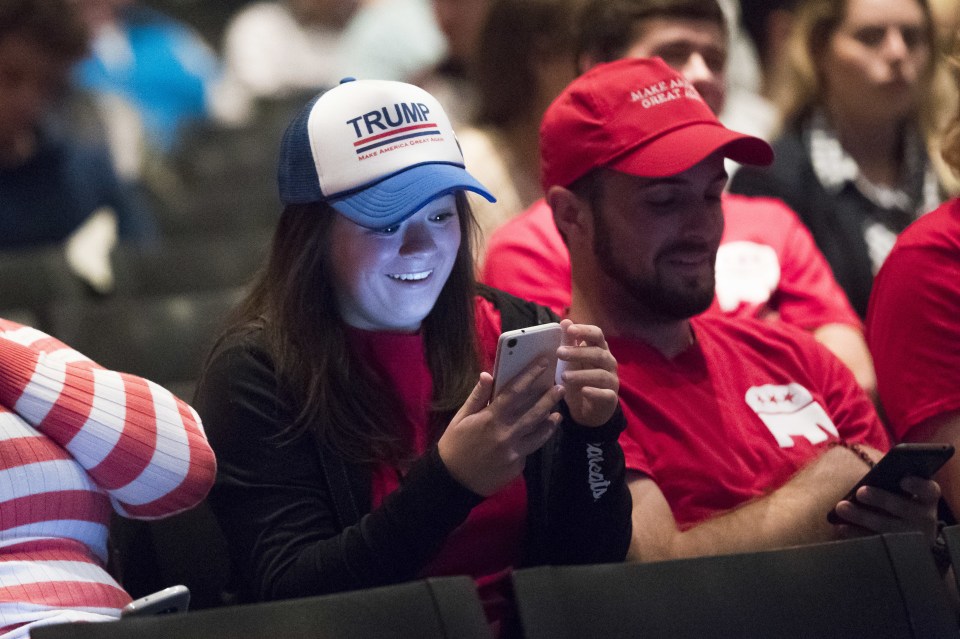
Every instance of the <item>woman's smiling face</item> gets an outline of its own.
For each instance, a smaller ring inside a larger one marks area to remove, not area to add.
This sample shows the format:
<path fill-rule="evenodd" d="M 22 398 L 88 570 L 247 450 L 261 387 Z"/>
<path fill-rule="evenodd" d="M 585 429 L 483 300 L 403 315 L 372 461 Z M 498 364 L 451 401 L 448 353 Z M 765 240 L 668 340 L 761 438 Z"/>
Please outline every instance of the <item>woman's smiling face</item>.
<path fill-rule="evenodd" d="M 416 331 L 432 309 L 453 268 L 462 239 L 455 195 L 449 194 L 433 200 L 401 223 L 381 230 L 373 230 L 357 225 L 338 213 L 332 227 L 331 263 L 340 314 L 346 323 L 355 328 L 373 331 Z"/>

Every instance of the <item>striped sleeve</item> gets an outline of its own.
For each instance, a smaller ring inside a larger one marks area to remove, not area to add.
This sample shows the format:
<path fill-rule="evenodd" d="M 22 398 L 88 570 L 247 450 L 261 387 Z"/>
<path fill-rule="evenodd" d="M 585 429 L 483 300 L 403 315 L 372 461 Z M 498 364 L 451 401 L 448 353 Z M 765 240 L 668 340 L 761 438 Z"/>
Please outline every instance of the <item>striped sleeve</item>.
<path fill-rule="evenodd" d="M 145 519 L 167 516 L 192 507 L 204 498 L 215 477 L 215 458 L 207 442 L 197 413 L 187 404 L 154 382 L 133 375 L 107 370 L 57 340 L 37 330 L 0 319 L 0 402 L 18 414 L 22 419 L 64 448 L 110 498 L 116 510 L 124 516 Z"/>

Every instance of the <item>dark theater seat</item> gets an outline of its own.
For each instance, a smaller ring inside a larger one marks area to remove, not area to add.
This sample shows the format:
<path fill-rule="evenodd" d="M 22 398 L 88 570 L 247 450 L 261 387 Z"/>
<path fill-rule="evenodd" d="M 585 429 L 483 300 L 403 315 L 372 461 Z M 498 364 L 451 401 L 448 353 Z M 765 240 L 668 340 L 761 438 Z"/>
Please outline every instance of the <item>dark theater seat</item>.
<path fill-rule="evenodd" d="M 935 638 L 959 636 L 956 616 L 925 539 L 918 533 L 902 533 L 763 552 L 650 563 L 531 568 L 514 573 L 514 588 L 527 639 L 621 638 L 648 637 L 679 639 L 805 637 L 820 639 Z"/>
<path fill-rule="evenodd" d="M 491 639 L 490 634 L 473 581 L 468 577 L 443 577 L 373 589 L 262 604 L 255 604 L 201 611 L 122 620 L 117 622 L 65 624 L 38 628 L 31 633 L 32 639 L 416 639 Z"/>

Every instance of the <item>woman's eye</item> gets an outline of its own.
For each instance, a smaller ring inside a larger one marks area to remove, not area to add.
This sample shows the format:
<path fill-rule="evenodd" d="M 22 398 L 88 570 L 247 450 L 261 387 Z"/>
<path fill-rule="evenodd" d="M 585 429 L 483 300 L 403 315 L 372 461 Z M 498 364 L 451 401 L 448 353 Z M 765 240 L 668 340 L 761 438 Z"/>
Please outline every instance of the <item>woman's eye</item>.
<path fill-rule="evenodd" d="M 399 230 L 400 226 L 399 224 L 376 230 L 376 233 L 383 235 L 391 235 L 395 233 Z"/>
<path fill-rule="evenodd" d="M 454 216 L 454 212 L 444 212 L 434 215 L 431 219 L 435 222 L 442 222 L 446 221 L 450 219 Z"/>
<path fill-rule="evenodd" d="M 875 47 L 880 45 L 884 41 L 886 33 L 884 29 L 875 27 L 870 28 L 864 28 L 855 32 L 854 37 L 863 44 L 870 47 Z"/>

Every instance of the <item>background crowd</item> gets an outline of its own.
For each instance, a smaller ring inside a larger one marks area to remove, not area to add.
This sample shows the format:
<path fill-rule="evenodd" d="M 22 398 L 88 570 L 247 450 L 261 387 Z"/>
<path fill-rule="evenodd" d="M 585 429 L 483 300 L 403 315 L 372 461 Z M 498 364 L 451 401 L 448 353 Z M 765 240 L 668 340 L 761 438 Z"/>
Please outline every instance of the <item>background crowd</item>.
<path fill-rule="evenodd" d="M 630 549 L 583 552 L 588 558 L 648 560 L 773 548 L 834 538 L 835 530 L 814 515 L 835 505 L 848 485 L 894 441 L 960 441 L 960 2 L 955 0 L 298 0 L 203 2 L 196 0 L 0 0 L 0 318 L 0 335 L 11 357 L 41 361 L 51 352 L 159 385 L 151 398 L 182 413 L 191 448 L 209 454 L 187 405 L 194 397 L 220 465 L 212 511 L 229 530 L 224 551 L 237 574 L 212 578 L 228 595 L 202 605 L 307 595 L 409 579 L 431 569 L 413 553 L 396 569 L 376 564 L 376 552 L 400 552 L 365 540 L 369 573 L 315 574 L 310 566 L 288 571 L 289 548 L 318 536 L 350 544 L 354 528 L 316 513 L 301 521 L 260 491 L 282 470 L 298 488 L 303 476 L 329 472 L 328 461 L 302 449 L 293 465 L 282 446 L 253 471 L 243 465 L 289 424 L 323 414 L 323 397 L 345 387 L 350 348 L 380 357 L 411 345 L 362 340 L 347 316 L 324 329 L 350 345 L 347 351 L 295 337 L 309 325 L 308 286 L 328 276 L 296 269 L 312 258 L 297 238 L 314 237 L 333 254 L 353 237 L 298 219 L 314 200 L 292 193 L 276 160 L 292 163 L 288 125 L 313 97 L 350 79 L 399 81 L 426 90 L 449 119 L 471 181 L 436 193 L 442 206 L 415 207 L 390 222 L 404 238 L 425 213 L 461 216 L 454 281 L 468 300 L 477 281 L 547 308 L 535 319 L 570 317 L 584 343 L 604 352 L 586 368 L 606 369 L 609 352 L 618 360 L 621 414 L 606 410 L 589 426 L 603 429 L 606 447 L 623 428 L 619 497 L 629 490 L 634 505 Z M 409 451 L 370 446 L 373 462 L 411 470 L 410 451 L 423 458 L 421 484 L 458 479 L 460 510 L 473 508 L 468 492 L 514 502 L 509 480 L 481 489 L 456 451 L 462 397 L 490 354 L 483 351 L 458 379 L 432 360 L 417 364 L 443 392 L 450 435 L 426 432 Z M 703 101 L 677 117 L 677 128 L 721 124 L 745 135 L 715 143 L 604 122 L 602 90 L 628 83 L 685 82 Z M 114 557 L 104 548 L 105 514 L 97 504 L 91 563 L 113 573 L 96 579 L 138 596 L 164 585 L 143 566 L 164 561 L 156 535 L 178 533 L 113 520 Z M 668 293 L 638 286 L 645 251 L 675 255 L 692 280 L 714 241 L 708 290 L 677 308 L 634 300 Z M 940 497 L 933 482 L 914 483 L 914 504 L 873 503 L 905 527 L 937 536 L 930 512 Z M 799 406 L 804 397 L 821 406 L 833 437 L 783 429 L 768 401 Z M 715 423 L 745 423 L 758 416 L 776 435 L 776 448 L 734 428 L 742 442 L 704 436 Z M 960 512 L 960 457 L 939 473 L 941 520 Z M 66 446 L 63 434 L 22 409 L 13 394 L 0 411 L 25 421 L 16 427 Z M 495 293 L 476 297 L 480 351 L 486 329 L 496 334 L 505 302 Z M 311 399 L 303 406 L 250 390 L 275 373 Z M 212 460 L 205 461 L 189 497 L 144 515 L 165 516 L 196 504 L 209 489 Z M 582 398 L 569 391 L 576 408 L 537 418 L 581 438 Z M 837 510 L 859 531 L 889 532 L 891 522 L 861 517 L 847 502 Z M 578 552 L 538 552 L 507 546 L 496 569 L 527 556 L 565 561 Z M 752 397 L 758 372 L 802 383 L 803 394 L 786 385 Z M 632 139 L 663 135 L 659 157 L 633 156 Z M 397 408 L 386 402 L 330 404 L 350 416 Z M 384 482 L 383 469 L 373 471 L 374 516 L 397 483 Z M 231 421 L 255 420 L 263 439 L 235 442 Z M 351 551 L 310 548 L 326 561 L 351 563 Z M 327 205 L 309 213 L 376 226 Z M 244 527 L 251 493 L 259 498 L 258 527 Z M 786 502 L 794 509 L 772 529 L 761 524 Z M 641 224 L 616 226 L 630 208 L 651 216 Z M 415 348 L 448 355 L 436 337 Z M 406 394 L 404 375 L 380 371 Z M 7 554 L 0 534 L 0 563 L 28 559 Z M 346 303 L 334 284 L 323 299 Z M 231 387 L 237 366 L 247 395 Z M 467 517 L 451 508 L 448 529 Z M 0 533 L 22 524 L 0 518 Z M 437 457 L 429 459 L 431 437 L 440 442 Z M 266 331 L 249 346 L 249 328 Z M 0 633 L 19 622 L 0 617 Z M 437 549 L 420 537 L 424 557 Z M 534 507 L 520 512 L 539 525 Z M 219 335 L 218 358 L 206 359 Z M 483 311 L 498 318 L 485 329 Z M 477 229 L 461 218 L 471 209 Z M 217 529 L 208 510 L 202 525 Z"/>

